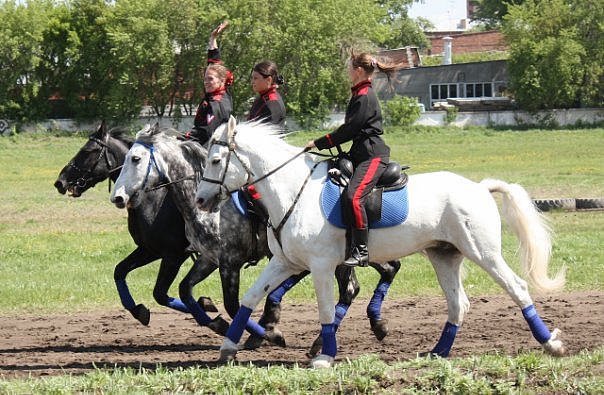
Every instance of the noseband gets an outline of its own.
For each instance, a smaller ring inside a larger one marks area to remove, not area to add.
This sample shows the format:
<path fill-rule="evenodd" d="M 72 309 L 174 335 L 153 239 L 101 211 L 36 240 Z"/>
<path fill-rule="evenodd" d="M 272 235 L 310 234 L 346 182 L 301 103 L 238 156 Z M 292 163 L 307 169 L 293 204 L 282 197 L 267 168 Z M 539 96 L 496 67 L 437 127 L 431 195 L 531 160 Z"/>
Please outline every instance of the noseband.
<path fill-rule="evenodd" d="M 90 168 L 83 169 L 75 164 L 74 160 L 71 160 L 67 165 L 67 167 L 74 169 L 82 175 L 74 182 L 70 182 L 69 185 L 77 185 L 78 187 L 83 188 L 87 185 L 91 177 L 90 176 L 104 157 L 107 167 L 109 175 L 110 174 L 120 169 L 123 166 L 116 166 L 114 169 L 109 155 L 110 151 L 110 148 L 108 144 L 109 134 L 105 134 L 105 139 L 102 140 L 93 136 L 89 136 L 89 141 L 93 141 L 101 147 L 99 154 L 94 163 Z M 110 181 L 109 188 L 110 188 L 111 182 Z"/>

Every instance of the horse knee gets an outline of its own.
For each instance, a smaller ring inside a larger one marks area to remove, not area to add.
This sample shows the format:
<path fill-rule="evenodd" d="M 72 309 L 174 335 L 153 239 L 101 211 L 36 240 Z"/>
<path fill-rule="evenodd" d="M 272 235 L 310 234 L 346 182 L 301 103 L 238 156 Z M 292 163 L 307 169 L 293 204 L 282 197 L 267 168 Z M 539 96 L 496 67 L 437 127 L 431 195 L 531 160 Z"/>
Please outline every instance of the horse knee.
<path fill-rule="evenodd" d="M 165 290 L 157 288 L 153 290 L 153 295 L 154 299 L 159 305 L 166 306 L 168 305 L 169 298 Z"/>
<path fill-rule="evenodd" d="M 189 299 L 192 298 L 192 286 L 188 281 L 184 280 L 179 284 L 179 295 L 180 299 L 184 301 Z"/>

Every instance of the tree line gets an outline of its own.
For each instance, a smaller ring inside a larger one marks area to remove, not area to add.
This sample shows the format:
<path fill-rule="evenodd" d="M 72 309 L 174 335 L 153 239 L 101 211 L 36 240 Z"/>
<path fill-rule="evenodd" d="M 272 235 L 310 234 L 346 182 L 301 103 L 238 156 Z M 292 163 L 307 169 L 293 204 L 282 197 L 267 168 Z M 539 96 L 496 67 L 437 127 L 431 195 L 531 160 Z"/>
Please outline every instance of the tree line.
<path fill-rule="evenodd" d="M 152 108 L 156 116 L 180 116 L 192 114 L 203 95 L 202 72 L 205 65 L 207 40 L 210 32 L 222 20 L 229 19 L 230 27 L 221 35 L 219 44 L 226 65 L 233 71 L 235 79 L 232 89 L 236 113 L 242 116 L 253 96 L 249 83 L 250 71 L 255 62 L 265 59 L 275 60 L 287 82 L 281 89 L 289 113 L 304 124 L 319 119 L 347 101 L 350 92 L 344 62 L 349 49 L 374 51 L 378 48 L 395 48 L 410 45 L 424 48 L 430 45 L 423 31 L 431 26 L 427 20 L 408 18 L 407 10 L 415 0 L 271 0 L 115 0 L 33 0 L 21 1 L 0 1 L 0 118 L 23 120 L 43 119 L 54 113 L 75 118 L 125 119 L 137 116 L 145 103 Z M 604 97 L 603 88 L 604 41 L 603 37 L 604 3 L 585 0 L 478 0 L 478 13 L 475 17 L 484 27 L 501 29 L 510 45 L 509 66 L 512 94 L 522 108 L 531 109 L 601 105 Z"/>

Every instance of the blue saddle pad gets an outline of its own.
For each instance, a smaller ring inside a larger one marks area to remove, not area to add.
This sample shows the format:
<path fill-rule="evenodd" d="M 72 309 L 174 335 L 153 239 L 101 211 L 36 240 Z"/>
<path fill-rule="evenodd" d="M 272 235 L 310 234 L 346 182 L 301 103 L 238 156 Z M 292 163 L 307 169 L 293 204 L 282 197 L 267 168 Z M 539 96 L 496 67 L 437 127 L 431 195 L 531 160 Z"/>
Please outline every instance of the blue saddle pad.
<path fill-rule="evenodd" d="M 401 224 L 407 219 L 408 213 L 408 197 L 407 186 L 400 189 L 392 191 L 384 191 L 382 195 L 382 213 L 381 220 L 369 223 L 369 228 L 382 228 L 394 226 Z M 332 225 L 341 228 L 347 228 L 342 219 L 341 200 L 341 193 L 340 186 L 334 183 L 331 178 L 327 178 L 320 196 L 321 206 L 323 214 Z"/>
<path fill-rule="evenodd" d="M 231 198 L 233 202 L 239 213 L 245 217 L 249 216 L 248 212 L 247 203 L 246 199 L 243 197 L 242 193 L 238 190 L 231 193 Z"/>

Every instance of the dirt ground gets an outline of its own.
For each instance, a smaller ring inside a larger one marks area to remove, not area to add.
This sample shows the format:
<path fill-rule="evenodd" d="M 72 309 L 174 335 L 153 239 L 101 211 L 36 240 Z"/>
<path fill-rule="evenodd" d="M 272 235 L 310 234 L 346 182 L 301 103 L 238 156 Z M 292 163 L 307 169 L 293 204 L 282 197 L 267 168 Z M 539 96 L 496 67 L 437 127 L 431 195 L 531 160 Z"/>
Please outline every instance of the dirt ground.
<path fill-rule="evenodd" d="M 146 328 L 124 311 L 101 311 L 62 315 L 36 315 L 0 316 L 0 374 L 3 378 L 85 373 L 99 367 L 142 367 L 153 369 L 159 364 L 166 368 L 201 366 L 214 366 L 222 339 L 207 328 L 198 327 L 193 319 L 185 315 L 157 306 L 152 306 L 151 324 Z M 414 297 L 401 299 L 387 298 L 383 306 L 383 317 L 389 320 L 390 333 L 382 342 L 376 340 L 365 317 L 366 300 L 357 300 L 351 308 L 338 332 L 339 360 L 369 353 L 377 354 L 385 361 L 406 360 L 432 348 L 439 336 L 446 319 L 446 304 L 442 297 Z M 533 338 L 520 311 L 506 295 L 470 298 L 472 305 L 456 340 L 451 357 L 492 352 L 514 355 L 524 350 L 537 350 L 541 347 Z M 536 306 L 543 320 L 551 328 L 560 327 L 568 354 L 573 355 L 584 349 L 592 350 L 604 344 L 601 334 L 604 327 L 604 292 L 585 292 L 563 293 L 535 298 Z M 319 331 L 318 316 L 315 304 L 294 304 L 284 301 L 280 327 L 287 341 L 287 348 L 266 345 L 254 351 L 239 351 L 237 360 L 261 366 L 269 364 L 306 364 L 308 360 L 306 353 Z"/>

